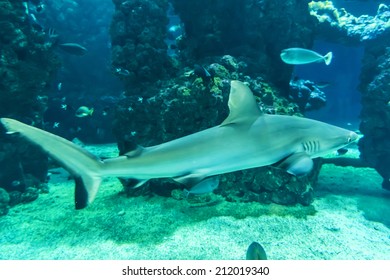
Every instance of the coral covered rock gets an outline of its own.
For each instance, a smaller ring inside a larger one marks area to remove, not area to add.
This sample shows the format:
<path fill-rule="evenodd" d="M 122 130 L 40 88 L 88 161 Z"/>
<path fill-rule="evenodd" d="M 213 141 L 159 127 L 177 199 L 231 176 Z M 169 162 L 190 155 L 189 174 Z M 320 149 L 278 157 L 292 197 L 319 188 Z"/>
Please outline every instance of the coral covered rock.
<path fill-rule="evenodd" d="M 44 33 L 33 25 L 29 20 L 28 15 L 22 1 L 12 1 L 0 0 L 0 77 L 0 111 L 1 117 L 10 117 L 18 119 L 35 126 L 42 127 L 43 121 L 43 115 L 47 107 L 49 84 L 60 64 L 51 44 L 47 44 Z M 31 175 L 36 181 L 45 182 L 47 171 L 47 157 L 36 147 L 24 141 L 18 141 L 17 135 L 4 135 L 4 131 L 0 128 L 0 163 L 2 167 L 0 171 L 0 185 L 8 191 L 18 191 L 23 193 L 32 181 L 26 182 L 25 178 Z"/>
<path fill-rule="evenodd" d="M 315 21 L 310 16 L 307 11 L 307 1 L 295 0 L 284 1 L 278 0 L 266 0 L 262 1 L 252 0 L 245 1 L 237 0 L 217 0 L 213 1 L 203 0 L 191 0 L 187 1 L 173 0 L 173 5 L 184 24 L 185 33 L 180 45 L 181 55 L 189 62 L 199 61 L 209 56 L 222 56 L 228 54 L 241 58 L 248 66 L 251 75 L 262 76 L 265 80 L 270 81 L 277 87 L 287 90 L 292 68 L 286 67 L 280 59 L 280 50 L 296 46 L 310 48 L 313 42 Z"/>
<path fill-rule="evenodd" d="M 316 17 L 324 31 L 322 32 L 325 36 L 332 37 L 338 41 L 343 42 L 359 42 L 376 39 L 376 38 L 388 35 L 390 30 L 390 8 L 384 4 L 380 4 L 376 16 L 372 16 L 364 15 L 357 17 L 351 14 L 342 8 L 340 9 L 336 8 L 331 1 L 311 1 L 308 6 L 311 15 Z"/>
<path fill-rule="evenodd" d="M 326 105 L 326 96 L 324 92 L 320 90 L 316 84 L 313 81 L 298 79 L 299 78 L 290 80 L 290 96 L 299 106 L 301 111 L 309 111 L 318 109 Z"/>
<path fill-rule="evenodd" d="M 388 46 L 389 40 L 386 42 L 374 42 L 366 48 L 362 71 L 360 88 L 362 92 L 362 103 L 361 122 L 360 129 L 364 136 L 359 142 L 359 148 L 361 152 L 361 158 L 377 170 L 380 175 L 384 178 L 383 183 L 383 187 L 390 190 L 390 143 L 389 139 L 390 131 L 390 48 L 381 46 Z"/>
<path fill-rule="evenodd" d="M 0 188 L 0 216 L 5 215 L 8 213 L 9 208 L 9 204 L 10 198 L 8 192 L 2 188 Z"/>
<path fill-rule="evenodd" d="M 390 8 L 383 4 L 379 5 L 376 16 L 363 15 L 359 17 L 355 17 L 344 9 L 336 9 L 331 1 L 309 2 L 310 13 L 317 18 L 320 23 L 320 27 L 319 32 L 323 35 L 334 41 L 344 43 L 362 45 L 361 42 L 364 42 L 365 51 L 361 71 L 359 88 L 362 94 L 361 102 L 362 106 L 360 130 L 365 136 L 359 141 L 359 149 L 361 153 L 361 158 L 370 166 L 376 169 L 383 178 L 383 187 L 390 190 L 390 170 L 388 167 L 390 163 L 390 144 L 389 140 L 390 130 L 390 59 L 389 39 L 390 31 Z"/>
<path fill-rule="evenodd" d="M 134 1 L 124 0 L 113 1 L 115 5 L 115 13 L 112 20 L 110 31 L 112 43 L 112 63 L 114 70 L 114 74 L 124 81 L 124 83 L 133 89 L 132 94 L 137 90 L 139 95 L 143 92 L 142 87 L 146 85 L 152 86 L 156 81 L 167 77 L 169 72 L 172 71 L 172 63 L 167 53 L 167 46 L 165 42 L 167 35 L 167 29 L 168 19 L 166 15 L 168 4 L 168 0 L 136 0 Z"/>

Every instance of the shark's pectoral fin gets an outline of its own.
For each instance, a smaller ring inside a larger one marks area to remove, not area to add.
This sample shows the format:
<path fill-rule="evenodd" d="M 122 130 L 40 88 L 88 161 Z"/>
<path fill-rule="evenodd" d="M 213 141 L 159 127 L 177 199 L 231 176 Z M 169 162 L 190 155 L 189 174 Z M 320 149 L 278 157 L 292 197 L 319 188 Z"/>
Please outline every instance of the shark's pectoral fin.
<path fill-rule="evenodd" d="M 305 175 L 311 171 L 313 167 L 313 161 L 306 153 L 302 152 L 300 153 L 296 153 L 291 155 L 280 162 L 276 165 L 276 167 L 284 169 L 289 173 L 296 176 L 301 176 Z"/>
<path fill-rule="evenodd" d="M 248 86 L 241 82 L 233 80 L 231 83 L 231 87 L 230 91 L 228 104 L 230 112 L 228 117 L 224 121 L 221 126 L 246 122 L 250 123 L 256 119 L 263 114 L 258 105 L 252 92 Z"/>
<path fill-rule="evenodd" d="M 183 193 L 185 197 L 188 197 L 189 194 L 192 194 L 197 195 L 209 193 L 211 192 L 219 186 L 219 176 L 213 176 L 204 179 L 199 182 L 191 187 L 190 190 L 185 189 Z"/>

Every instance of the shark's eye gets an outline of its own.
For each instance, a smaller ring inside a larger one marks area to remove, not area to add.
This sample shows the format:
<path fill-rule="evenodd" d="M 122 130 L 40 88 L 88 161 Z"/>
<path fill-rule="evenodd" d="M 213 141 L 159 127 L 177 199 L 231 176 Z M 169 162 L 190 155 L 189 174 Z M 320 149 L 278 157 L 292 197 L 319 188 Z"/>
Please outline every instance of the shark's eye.
<path fill-rule="evenodd" d="M 347 142 L 350 143 L 351 143 L 352 139 L 351 137 L 348 137 Z"/>

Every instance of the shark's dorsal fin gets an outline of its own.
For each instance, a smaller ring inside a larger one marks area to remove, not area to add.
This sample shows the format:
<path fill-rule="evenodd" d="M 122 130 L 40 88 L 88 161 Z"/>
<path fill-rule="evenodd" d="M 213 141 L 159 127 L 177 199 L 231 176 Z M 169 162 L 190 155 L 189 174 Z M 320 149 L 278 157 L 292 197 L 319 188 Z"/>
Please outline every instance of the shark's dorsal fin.
<path fill-rule="evenodd" d="M 248 86 L 241 82 L 234 79 L 231 83 L 231 87 L 230 91 L 228 104 L 230 112 L 228 117 L 224 121 L 221 126 L 240 123 L 253 120 L 257 118 L 263 114 L 258 105 L 252 92 Z"/>

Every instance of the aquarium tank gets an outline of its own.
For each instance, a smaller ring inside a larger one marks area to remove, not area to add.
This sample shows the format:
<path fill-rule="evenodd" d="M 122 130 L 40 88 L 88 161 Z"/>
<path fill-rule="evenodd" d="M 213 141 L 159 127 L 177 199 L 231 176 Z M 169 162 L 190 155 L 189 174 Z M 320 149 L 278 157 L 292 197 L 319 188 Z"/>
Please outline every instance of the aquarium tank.
<path fill-rule="evenodd" d="M 303 0 L 0 0 L 0 260 L 303 260 L 390 260 L 390 1 L 360 0 L 311 1 Z"/>

